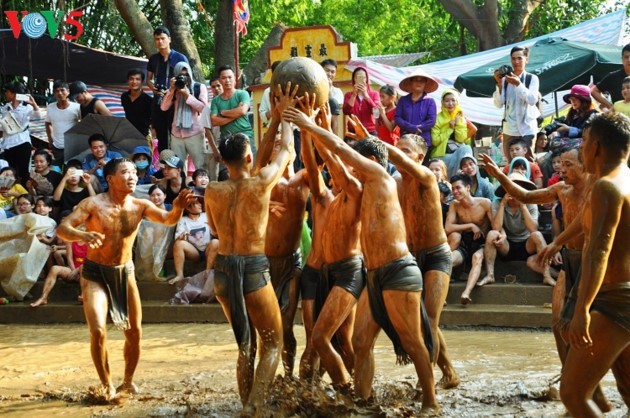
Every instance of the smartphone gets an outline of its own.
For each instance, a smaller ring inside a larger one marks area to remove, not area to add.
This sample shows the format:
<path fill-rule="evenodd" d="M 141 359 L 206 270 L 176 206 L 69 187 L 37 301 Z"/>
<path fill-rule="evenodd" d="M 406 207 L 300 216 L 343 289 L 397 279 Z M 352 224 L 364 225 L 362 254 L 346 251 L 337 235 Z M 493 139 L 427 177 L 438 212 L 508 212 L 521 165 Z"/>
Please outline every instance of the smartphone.
<path fill-rule="evenodd" d="M 30 100 L 28 95 L 24 94 L 16 94 L 16 100 L 19 101 L 28 101 Z"/>
<path fill-rule="evenodd" d="M 75 170 L 73 175 L 75 176 L 82 177 L 84 173 L 84 170 L 80 169 L 75 169 Z"/>

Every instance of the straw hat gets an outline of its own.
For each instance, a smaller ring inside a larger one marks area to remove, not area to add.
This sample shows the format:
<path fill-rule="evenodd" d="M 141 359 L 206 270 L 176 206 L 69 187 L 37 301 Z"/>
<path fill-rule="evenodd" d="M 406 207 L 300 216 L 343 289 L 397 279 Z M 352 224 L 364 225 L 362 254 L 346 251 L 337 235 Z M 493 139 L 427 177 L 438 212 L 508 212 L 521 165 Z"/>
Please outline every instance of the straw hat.
<path fill-rule="evenodd" d="M 516 184 L 530 191 L 536 189 L 536 185 L 519 172 L 513 172 L 507 177 Z M 506 192 L 502 185 L 498 185 L 500 186 L 495 190 L 495 195 L 498 197 L 505 197 Z"/>
<path fill-rule="evenodd" d="M 402 80 L 399 84 L 399 88 L 407 93 L 411 93 L 411 87 L 412 79 L 416 77 L 425 77 L 427 80 L 425 88 L 425 93 L 431 93 L 437 90 L 438 86 L 438 82 L 430 75 L 423 71 L 419 69 L 416 70 L 410 75 Z"/>

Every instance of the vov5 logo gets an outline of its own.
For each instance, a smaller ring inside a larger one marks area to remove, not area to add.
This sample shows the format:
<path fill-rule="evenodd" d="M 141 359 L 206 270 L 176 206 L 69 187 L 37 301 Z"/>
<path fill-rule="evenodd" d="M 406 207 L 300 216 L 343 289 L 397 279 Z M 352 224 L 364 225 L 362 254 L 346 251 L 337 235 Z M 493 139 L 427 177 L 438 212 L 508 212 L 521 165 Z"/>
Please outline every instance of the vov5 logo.
<path fill-rule="evenodd" d="M 63 34 L 64 39 L 69 41 L 77 39 L 83 34 L 83 26 L 77 19 L 83 15 L 84 11 L 70 11 L 64 21 L 65 12 L 60 10 L 54 11 L 45 11 L 35 12 L 21 11 L 22 19 L 20 24 L 18 16 L 21 12 L 15 11 L 4 11 L 7 18 L 15 39 L 18 39 L 22 30 L 29 38 L 36 39 L 42 36 L 47 30 L 51 38 L 55 38 L 60 24 L 63 20 L 65 24 L 76 27 L 76 34 L 72 35 L 68 33 Z"/>

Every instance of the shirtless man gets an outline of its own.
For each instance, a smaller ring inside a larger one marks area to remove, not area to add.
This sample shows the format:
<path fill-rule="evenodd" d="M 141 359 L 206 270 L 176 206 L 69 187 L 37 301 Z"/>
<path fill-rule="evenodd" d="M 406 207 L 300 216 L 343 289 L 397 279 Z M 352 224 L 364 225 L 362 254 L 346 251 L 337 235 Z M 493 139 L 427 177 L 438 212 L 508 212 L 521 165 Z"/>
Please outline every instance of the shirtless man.
<path fill-rule="evenodd" d="M 299 280 L 302 268 L 301 263 L 300 242 L 306 205 L 309 194 L 308 179 L 304 170 L 294 173 L 291 161 L 284 172 L 282 177 L 272 190 L 270 199 L 271 211 L 267 225 L 265 240 L 265 253 L 269 261 L 269 266 L 271 281 L 279 303 L 282 316 L 284 346 L 282 352 L 282 360 L 286 376 L 292 376 L 293 372 L 297 345 L 293 329 L 295 314 L 298 306 L 299 290 Z M 257 159 L 255 172 L 258 173 L 263 163 L 274 159 L 281 148 L 281 140 L 275 140 L 281 116 L 276 113 L 275 104 L 271 104 L 272 120 L 261 144 Z M 291 160 L 296 157 L 293 152 Z"/>
<path fill-rule="evenodd" d="M 382 327 L 393 342 L 399 363 L 413 362 L 422 387 L 423 397 L 423 409 L 438 408 L 435 392 L 430 353 L 425 344 L 425 340 L 432 348 L 432 339 L 429 320 L 426 314 L 422 315 L 410 315 L 409 312 L 421 312 L 422 275 L 407 247 L 404 219 L 397 194 L 396 183 L 387 172 L 387 150 L 378 138 L 369 137 L 356 143 L 357 151 L 330 132 L 320 127 L 296 109 L 287 109 L 283 115 L 303 130 L 313 133 L 314 138 L 336 155 L 347 165 L 352 167 L 353 174 L 363 185 L 363 194 L 360 214 L 361 226 L 361 244 L 368 272 L 368 285 L 359 298 L 356 321 L 353 336 L 353 345 L 355 352 L 354 386 L 357 395 L 366 400 L 371 394 L 374 371 L 373 345 Z"/>
<path fill-rule="evenodd" d="M 568 335 L 571 348 L 567 355 L 561 379 L 560 390 L 561 399 L 573 417 L 602 417 L 603 413 L 591 399 L 593 391 L 611 366 L 620 392 L 626 404 L 630 395 L 627 385 L 623 384 L 630 372 L 630 316 L 628 300 L 630 296 L 630 248 L 627 243 L 630 232 L 630 170 L 627 165 L 630 152 L 630 120 L 620 113 L 605 113 L 593 117 L 585 127 L 582 154 L 585 169 L 592 174 L 594 181 L 590 196 L 584 207 L 583 224 L 585 239 L 580 282 L 576 304 Z"/>
<path fill-rule="evenodd" d="M 182 192 L 174 202 L 172 210 L 168 212 L 157 208 L 151 201 L 132 197 L 137 181 L 136 169 L 132 161 L 124 158 L 115 158 L 105 165 L 103 174 L 109 186 L 107 192 L 85 199 L 76 206 L 73 212 L 64 219 L 57 230 L 58 236 L 67 242 L 80 241 L 87 243 L 89 247 L 82 269 L 80 282 L 82 290 L 83 306 L 91 337 L 91 355 L 108 400 L 113 398 L 118 390 L 136 394 L 137 388 L 133 382 L 133 377 L 140 355 L 141 324 L 142 312 L 139 294 L 135 279 L 132 257 L 132 250 L 140 222 L 145 217 L 151 221 L 175 226 L 188 203 L 194 198 L 189 191 Z M 110 316 L 115 325 L 124 329 L 125 341 L 124 351 L 125 367 L 123 383 L 115 390 L 110 373 L 106 340 L 106 324 L 108 308 Z M 85 224 L 85 231 L 77 229 L 81 224 Z"/>
<path fill-rule="evenodd" d="M 397 183 L 399 198 L 403 212 L 407 235 L 407 243 L 411 252 L 415 257 L 424 278 L 425 289 L 424 302 L 431 324 L 433 335 L 437 337 L 434 341 L 438 365 L 444 374 L 438 385 L 446 389 L 457 387 L 460 381 L 451 363 L 444 338 L 439 327 L 440 316 L 447 296 L 452 267 L 451 253 L 442 221 L 440 193 L 435 176 L 431 170 L 422 165 L 427 148 L 423 138 L 417 135 L 408 134 L 401 137 L 396 146 L 385 143 L 389 158 L 401 174 L 394 177 Z M 355 124 L 359 120 L 352 118 Z"/>
<path fill-rule="evenodd" d="M 560 360 L 564 365 L 568 347 L 561 334 L 562 323 L 571 319 L 577 292 L 577 284 L 581 262 L 584 236 L 581 232 L 581 228 L 574 232 L 579 223 L 573 223 L 582 213 L 582 206 L 589 196 L 590 186 L 590 180 L 579 158 L 579 150 L 575 148 L 568 148 L 561 153 L 561 173 L 564 180 L 547 188 L 529 191 L 511 181 L 491 158 L 483 153 L 480 157 L 485 164 L 487 173 L 497 179 L 509 194 L 524 203 L 543 204 L 559 201 L 562 206 L 564 220 L 568 228 L 561 234 L 541 253 L 539 261 L 549 264 L 551 257 L 563 247 L 562 254 L 563 265 L 554 288 L 552 298 L 552 313 L 553 331 Z M 604 412 L 610 411 L 611 407 L 598 384 L 593 399 Z M 572 300 L 563 309 L 565 297 Z"/>
<path fill-rule="evenodd" d="M 356 304 L 365 285 L 365 276 L 364 263 L 360 246 L 360 214 L 362 187 L 359 181 L 351 175 L 339 159 L 318 142 L 316 146 L 319 154 L 325 162 L 332 177 L 334 198 L 329 204 L 324 224 L 324 230 L 336 232 L 326 234 L 322 236 L 323 258 L 320 281 L 316 293 L 314 318 L 316 320 L 312 335 L 312 342 L 321 360 L 322 365 L 329 375 L 335 388 L 344 391 L 350 387 L 348 375 L 353 375 L 355 357 L 352 342 L 352 334 L 355 318 Z M 315 155 L 309 133 L 305 132 L 307 140 L 303 141 L 302 148 L 303 160 L 308 171 L 317 170 Z M 327 131 L 331 131 L 329 108 L 325 105 L 319 116 L 320 126 Z M 313 105 L 305 111 L 311 116 Z M 332 340 L 336 336 L 337 347 L 333 347 Z"/>
<path fill-rule="evenodd" d="M 449 237 L 458 236 L 454 240 L 460 243 L 457 249 L 452 252 L 453 266 L 458 266 L 464 263 L 471 263 L 471 269 L 468 276 L 466 287 L 461 296 L 460 300 L 462 305 L 467 305 L 472 301 L 470 295 L 478 280 L 484 260 L 484 248 L 485 238 L 491 228 L 493 219 L 491 203 L 489 199 L 482 197 L 472 197 L 471 192 L 471 178 L 465 174 L 457 174 L 450 179 L 452 187 L 453 200 L 450 205 L 446 220 L 445 230 Z"/>
<path fill-rule="evenodd" d="M 237 366 L 237 382 L 245 413 L 252 414 L 260 413 L 265 399 L 265 392 L 272 383 L 278 364 L 283 341 L 281 312 L 272 286 L 269 280 L 269 267 L 265 252 L 265 236 L 268 218 L 271 192 L 280 179 L 290 159 L 292 139 L 291 126 L 283 120 L 281 148 L 275 158 L 253 177 L 250 172 L 253 160 L 249 137 L 241 133 L 227 136 L 221 143 L 219 149 L 230 176 L 229 180 L 222 182 L 210 182 L 205 193 L 206 210 L 210 227 L 219 236 L 219 248 L 215 263 L 215 293 L 233 329 L 239 350 Z M 280 102 L 276 104 L 279 113 L 294 101 L 296 89 L 290 94 L 290 82 L 285 95 L 279 92 Z M 254 377 L 254 366 L 256 347 L 256 331 L 261 337 L 261 355 Z M 256 330 L 251 332 L 249 326 L 250 320 Z"/>

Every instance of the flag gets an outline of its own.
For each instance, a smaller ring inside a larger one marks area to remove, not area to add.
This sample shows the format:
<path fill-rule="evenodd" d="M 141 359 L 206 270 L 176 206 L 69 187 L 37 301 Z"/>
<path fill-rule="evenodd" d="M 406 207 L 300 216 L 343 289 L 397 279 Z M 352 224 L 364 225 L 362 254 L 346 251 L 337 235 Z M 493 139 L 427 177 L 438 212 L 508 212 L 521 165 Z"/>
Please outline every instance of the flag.
<path fill-rule="evenodd" d="M 250 16 L 248 4 L 248 0 L 233 0 L 233 10 L 234 20 L 236 28 L 236 34 L 242 34 L 244 37 L 247 33 L 247 28 L 246 26 L 249 21 Z"/>

